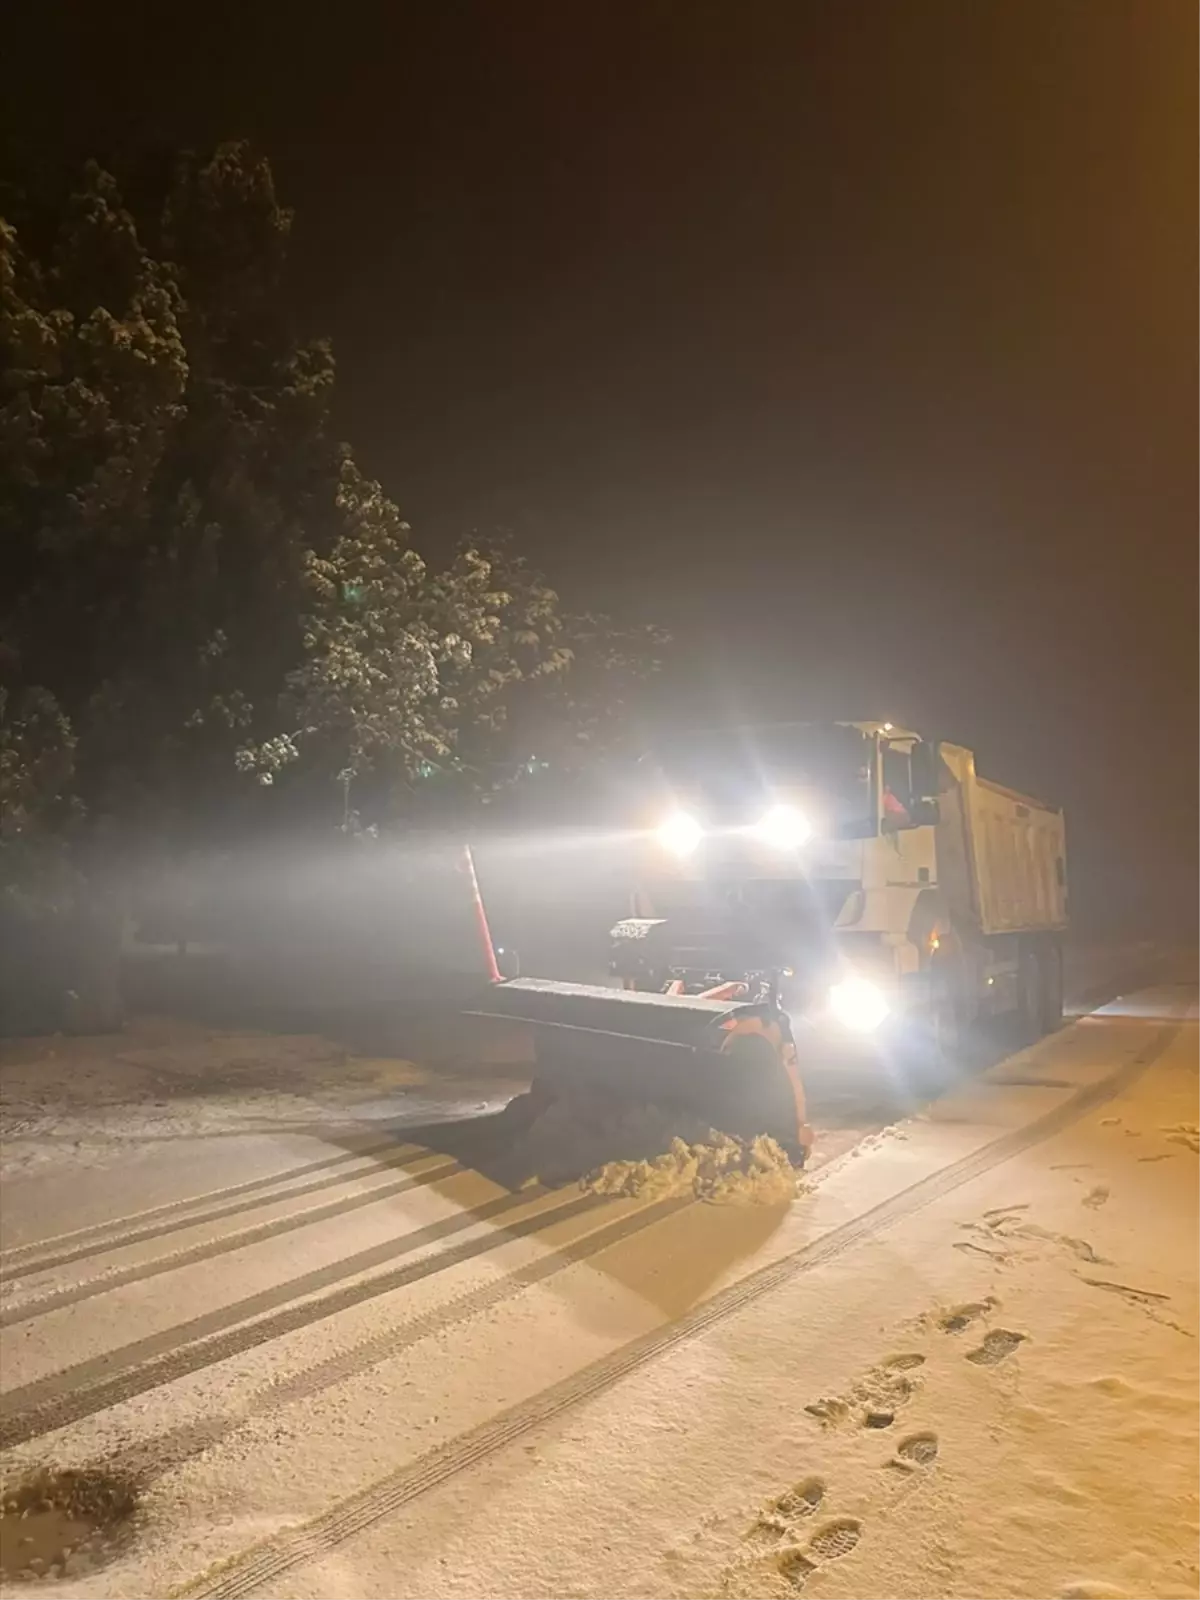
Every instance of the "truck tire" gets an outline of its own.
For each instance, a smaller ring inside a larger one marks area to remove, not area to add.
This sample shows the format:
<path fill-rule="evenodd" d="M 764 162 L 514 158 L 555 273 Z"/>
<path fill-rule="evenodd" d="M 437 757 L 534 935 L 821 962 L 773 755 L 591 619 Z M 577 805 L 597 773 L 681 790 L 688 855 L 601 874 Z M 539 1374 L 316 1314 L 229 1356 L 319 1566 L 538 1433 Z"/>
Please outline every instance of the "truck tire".
<path fill-rule="evenodd" d="M 943 1073 L 965 1067 L 970 1032 L 960 994 L 960 963 L 948 959 L 935 962 L 932 966 L 929 1020 L 934 1066 Z"/>
<path fill-rule="evenodd" d="M 1062 950 L 1058 944 L 1049 944 L 1041 950 L 1041 1013 L 1040 1024 L 1042 1037 L 1054 1033 L 1063 1023 L 1064 988 Z"/>
<path fill-rule="evenodd" d="M 1033 941 L 1022 942 L 1018 955 L 1017 1014 L 1018 1039 L 1022 1046 L 1030 1046 L 1043 1037 L 1046 1030 L 1044 1023 L 1047 1007 L 1046 991 L 1047 985 L 1047 963 L 1045 950 Z"/>
<path fill-rule="evenodd" d="M 721 1052 L 734 1059 L 744 1074 L 744 1089 L 739 1096 L 739 1116 L 725 1118 L 735 1124 L 721 1130 L 749 1140 L 764 1133 L 778 1142 L 794 1165 L 803 1165 L 806 1153 L 803 1091 L 793 1071 L 789 1072 L 783 1053 L 784 1045 L 791 1046 L 790 1027 L 786 1027 L 787 1037 L 777 1049 L 769 1037 L 758 1033 L 731 1034 Z"/>
<path fill-rule="evenodd" d="M 958 1009 L 951 997 L 945 995 L 935 998 L 930 1017 L 930 1022 L 936 1065 L 950 1069 L 958 1064 L 964 1040 L 964 1034 Z"/>

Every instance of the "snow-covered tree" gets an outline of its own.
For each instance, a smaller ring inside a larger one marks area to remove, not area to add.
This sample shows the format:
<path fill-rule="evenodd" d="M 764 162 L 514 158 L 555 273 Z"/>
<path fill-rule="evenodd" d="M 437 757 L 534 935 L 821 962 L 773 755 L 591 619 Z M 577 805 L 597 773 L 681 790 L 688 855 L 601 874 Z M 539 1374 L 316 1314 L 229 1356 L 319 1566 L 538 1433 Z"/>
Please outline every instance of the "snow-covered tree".
<path fill-rule="evenodd" d="M 278 202 L 269 165 L 241 143 L 180 161 L 164 194 L 133 212 L 110 174 L 90 164 L 61 205 L 18 203 L 0 223 L 0 811 L 0 876 L 5 887 L 46 881 L 51 856 L 94 884 L 96 861 L 213 843 L 278 809 L 332 823 L 367 801 L 373 822 L 402 820 L 432 773 L 467 795 L 518 772 L 531 734 L 565 756 L 617 730 L 611 711 L 654 660 L 657 638 L 566 615 L 556 595 L 509 549 L 470 543 L 440 569 L 420 557 L 396 506 L 337 440 L 330 420 L 335 366 L 327 344 L 298 340 L 284 311 L 290 215 Z"/>

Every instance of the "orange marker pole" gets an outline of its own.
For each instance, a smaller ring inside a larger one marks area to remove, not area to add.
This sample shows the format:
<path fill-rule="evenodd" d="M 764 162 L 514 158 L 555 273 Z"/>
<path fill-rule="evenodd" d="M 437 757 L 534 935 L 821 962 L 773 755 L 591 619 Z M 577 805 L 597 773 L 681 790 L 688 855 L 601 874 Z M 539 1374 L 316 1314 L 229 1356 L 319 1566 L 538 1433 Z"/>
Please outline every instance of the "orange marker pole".
<path fill-rule="evenodd" d="M 470 884 L 477 930 L 486 971 L 489 981 L 495 983 L 502 981 L 502 976 L 499 968 L 475 868 L 473 854 L 469 845 L 463 845 L 463 865 Z"/>

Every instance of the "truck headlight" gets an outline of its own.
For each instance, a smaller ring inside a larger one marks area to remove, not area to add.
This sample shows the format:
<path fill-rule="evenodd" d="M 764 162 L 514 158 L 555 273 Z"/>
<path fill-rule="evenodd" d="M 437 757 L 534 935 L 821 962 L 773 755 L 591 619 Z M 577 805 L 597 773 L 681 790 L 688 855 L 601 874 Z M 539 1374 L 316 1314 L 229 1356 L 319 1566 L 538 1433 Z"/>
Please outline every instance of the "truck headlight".
<path fill-rule="evenodd" d="M 784 851 L 796 849 L 806 843 L 812 834 L 812 827 L 803 813 L 788 805 L 778 805 L 771 808 L 756 825 L 755 832 L 761 840 L 773 848 Z"/>
<path fill-rule="evenodd" d="M 832 1013 L 842 1025 L 856 1032 L 867 1033 L 875 1031 L 888 1015 L 890 1009 L 884 994 L 875 984 L 858 977 L 850 977 L 834 985 L 830 991 L 829 1000 Z"/>
<path fill-rule="evenodd" d="M 690 814 L 681 811 L 671 815 L 658 827 L 656 835 L 660 845 L 674 855 L 681 857 L 687 856 L 694 852 L 703 838 L 703 828 Z"/>

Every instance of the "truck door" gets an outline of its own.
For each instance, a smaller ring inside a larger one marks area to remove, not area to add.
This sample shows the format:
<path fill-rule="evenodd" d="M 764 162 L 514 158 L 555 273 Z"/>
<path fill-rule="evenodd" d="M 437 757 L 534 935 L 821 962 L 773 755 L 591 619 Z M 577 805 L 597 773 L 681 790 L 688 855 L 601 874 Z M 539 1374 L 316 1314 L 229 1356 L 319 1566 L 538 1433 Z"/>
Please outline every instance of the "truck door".
<path fill-rule="evenodd" d="M 911 756 L 909 748 L 885 740 L 881 747 L 881 780 L 882 808 L 881 823 L 884 832 L 897 832 L 912 825 L 913 798 Z"/>
<path fill-rule="evenodd" d="M 880 752 L 881 778 L 881 843 L 886 841 L 887 881 L 890 888 L 919 889 L 936 884 L 936 854 L 933 828 L 927 825 L 935 820 L 936 808 L 921 791 L 927 782 L 925 763 L 914 759 L 913 750 L 922 748 L 910 738 L 902 741 L 882 741 Z"/>

